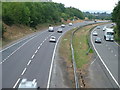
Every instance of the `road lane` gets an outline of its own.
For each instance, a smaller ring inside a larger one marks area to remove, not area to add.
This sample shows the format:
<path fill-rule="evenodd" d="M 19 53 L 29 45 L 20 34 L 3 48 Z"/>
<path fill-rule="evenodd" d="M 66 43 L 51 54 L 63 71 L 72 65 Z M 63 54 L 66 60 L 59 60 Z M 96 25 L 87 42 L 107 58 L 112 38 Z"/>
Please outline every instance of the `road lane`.
<path fill-rule="evenodd" d="M 37 78 L 39 83 L 41 86 L 42 87 L 46 87 L 47 82 L 46 82 L 48 78 L 49 70 L 51 62 L 51 58 L 53 53 L 55 44 L 49 43 L 48 41 L 50 36 L 53 34 L 58 38 L 63 34 L 60 34 L 56 33 L 58 26 L 55 30 L 55 32 L 50 32 L 46 31 L 45 33 L 41 34 L 34 38 L 24 45 L 18 50 L 13 54 L 3 63 L 2 64 L 2 76 L 3 82 L 2 87 L 5 88 L 9 88 L 16 87 L 19 83 L 21 80 L 21 78 L 25 78 L 27 77 L 28 79 Z M 84 22 L 82 23 L 78 23 L 71 26 L 66 25 L 66 28 L 65 26 L 64 31 L 69 30 L 75 27 L 81 26 L 87 24 L 94 23 L 92 22 Z M 40 77 L 39 75 L 40 72 Z M 39 51 L 36 51 L 37 50 Z"/>
<path fill-rule="evenodd" d="M 105 64 L 106 69 L 109 73 L 111 77 L 114 81 L 114 84 L 115 82 L 118 86 L 119 88 L 118 79 L 118 47 L 116 43 L 114 42 L 105 41 L 104 38 L 104 31 L 102 29 L 104 25 L 103 26 L 102 24 L 101 29 L 97 29 L 96 27 L 93 31 L 97 31 L 98 33 L 98 35 L 101 39 L 102 37 L 102 43 L 101 44 L 95 43 L 94 44 L 95 38 L 96 36 L 91 36 L 91 39 L 93 43 L 94 47 L 100 56 L 102 62 L 102 59 L 104 64 Z M 112 25 L 108 24 L 105 26 L 109 27 Z M 90 34 L 92 35 L 92 33 Z"/>

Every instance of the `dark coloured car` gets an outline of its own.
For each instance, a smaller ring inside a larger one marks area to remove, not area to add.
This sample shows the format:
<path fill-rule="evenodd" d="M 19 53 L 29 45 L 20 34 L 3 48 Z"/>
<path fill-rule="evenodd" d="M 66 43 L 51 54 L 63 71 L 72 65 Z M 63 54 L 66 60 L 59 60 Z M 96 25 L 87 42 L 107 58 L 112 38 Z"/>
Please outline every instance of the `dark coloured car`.
<path fill-rule="evenodd" d="M 95 43 L 101 43 L 102 41 L 102 39 L 100 37 L 96 37 L 95 39 Z"/>

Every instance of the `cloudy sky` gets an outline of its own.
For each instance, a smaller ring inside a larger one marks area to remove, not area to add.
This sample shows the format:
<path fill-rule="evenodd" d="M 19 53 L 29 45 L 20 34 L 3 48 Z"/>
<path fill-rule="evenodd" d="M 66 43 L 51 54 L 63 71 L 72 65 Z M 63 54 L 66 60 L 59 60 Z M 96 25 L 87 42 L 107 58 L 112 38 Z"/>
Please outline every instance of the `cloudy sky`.
<path fill-rule="evenodd" d="M 82 11 L 86 11 L 95 12 L 97 11 L 102 12 L 107 11 L 105 12 L 111 13 L 113 9 L 115 6 L 116 3 L 117 5 L 118 0 L 51 0 L 54 2 L 66 4 L 64 5 L 67 7 L 71 6 L 79 9 Z"/>

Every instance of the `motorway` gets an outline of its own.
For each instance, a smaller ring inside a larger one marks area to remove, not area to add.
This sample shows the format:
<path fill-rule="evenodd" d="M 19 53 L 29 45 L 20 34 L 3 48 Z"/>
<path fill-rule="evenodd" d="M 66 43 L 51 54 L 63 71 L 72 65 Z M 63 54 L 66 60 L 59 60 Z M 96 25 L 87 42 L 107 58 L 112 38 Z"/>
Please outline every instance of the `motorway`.
<path fill-rule="evenodd" d="M 107 25 L 102 25 L 101 24 L 100 29 L 96 28 L 91 32 L 91 44 L 92 42 L 93 47 L 97 54 L 100 60 L 98 61 L 101 61 L 102 65 L 103 65 L 105 70 L 107 74 L 107 78 L 108 76 L 111 80 L 111 82 L 114 88 L 118 88 L 119 87 L 120 89 L 120 86 L 118 82 L 119 82 L 118 79 L 118 62 L 119 64 L 118 59 L 119 61 L 118 57 L 119 53 L 118 55 L 118 48 L 120 48 L 118 44 L 116 44 L 116 42 L 105 41 L 104 38 L 104 32 L 106 32 L 102 30 L 104 26 L 111 27 L 111 24 L 105 24 Z M 95 31 L 97 31 L 98 35 L 99 36 L 98 37 L 102 38 L 102 42 L 101 44 L 99 43 L 95 43 L 95 37 L 97 37 L 97 36 L 93 36 L 92 33 Z M 93 62 L 92 63 L 92 64 L 96 62 L 97 60 Z M 112 88 L 112 86 L 109 87 Z"/>
<path fill-rule="evenodd" d="M 38 85 L 39 86 L 42 88 L 49 88 L 50 81 L 52 69 L 53 60 L 54 60 L 55 51 L 57 44 L 58 43 L 50 43 L 49 40 L 50 36 L 53 35 L 56 37 L 56 38 L 58 42 L 60 38 L 64 33 L 73 28 L 84 25 L 92 23 L 95 23 L 92 21 L 87 21 L 85 22 L 73 24 L 73 26 L 71 26 L 65 25 L 67 26 L 63 29 L 63 33 L 57 33 L 57 29 L 61 26 L 55 27 L 54 26 L 55 31 L 53 32 L 49 32 L 46 30 L 33 35 L 22 40 L 10 46 L 5 49 L 1 50 L 0 53 L 2 53 L 2 59 L 0 63 L 0 66 L 2 66 L 2 88 L 17 88 L 20 82 L 23 78 L 27 78 L 29 80 L 37 79 Z"/>

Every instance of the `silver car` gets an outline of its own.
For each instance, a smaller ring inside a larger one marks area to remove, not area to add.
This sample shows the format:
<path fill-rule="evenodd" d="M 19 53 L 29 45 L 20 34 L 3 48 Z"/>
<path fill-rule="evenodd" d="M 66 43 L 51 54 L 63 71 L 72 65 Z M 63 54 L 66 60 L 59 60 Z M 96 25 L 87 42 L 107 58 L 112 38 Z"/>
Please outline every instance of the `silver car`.
<path fill-rule="evenodd" d="M 93 36 L 98 36 L 98 35 L 97 31 L 94 31 L 93 34 Z"/>
<path fill-rule="evenodd" d="M 49 42 L 56 42 L 56 37 L 55 36 L 51 36 Z"/>

